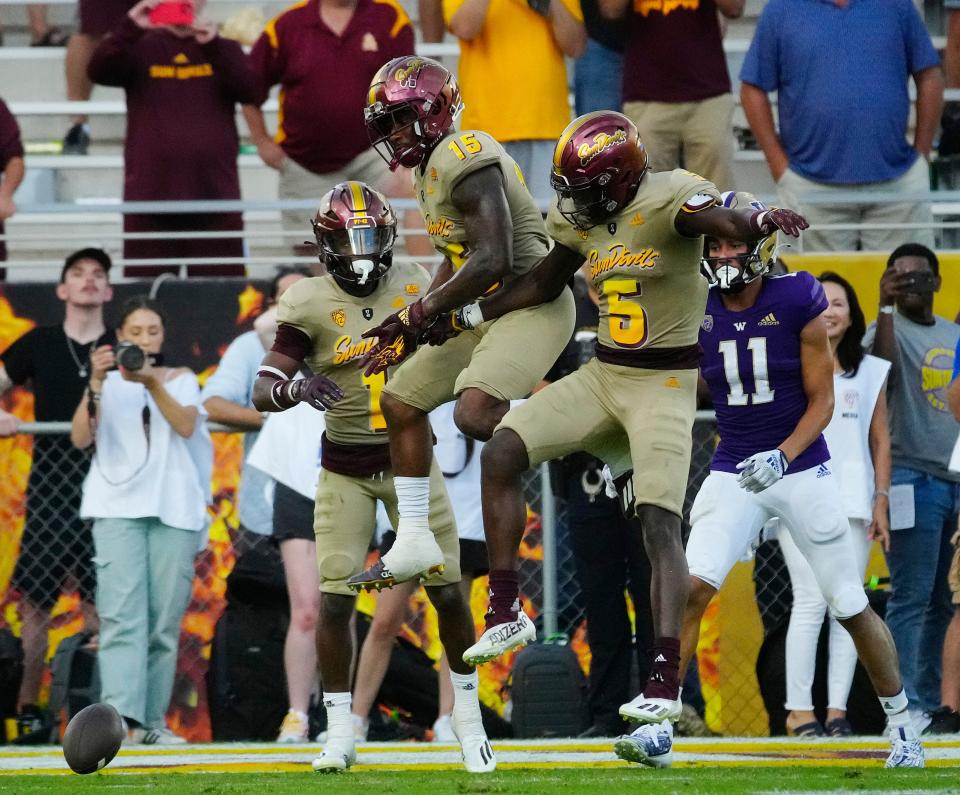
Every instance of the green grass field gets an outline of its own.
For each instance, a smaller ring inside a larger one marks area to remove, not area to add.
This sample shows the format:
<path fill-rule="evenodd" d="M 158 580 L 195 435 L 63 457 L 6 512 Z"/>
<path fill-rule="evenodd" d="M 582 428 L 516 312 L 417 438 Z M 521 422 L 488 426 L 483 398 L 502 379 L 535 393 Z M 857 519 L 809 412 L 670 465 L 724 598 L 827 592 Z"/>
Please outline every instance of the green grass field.
<path fill-rule="evenodd" d="M 779 767 L 771 768 L 727 768 L 715 766 L 655 771 L 647 768 L 578 770 L 512 770 L 479 777 L 460 772 L 435 771 L 413 772 L 351 772 L 337 776 L 308 773 L 192 773 L 138 774 L 119 771 L 82 776 L 0 775 L 0 792 L 29 795 L 44 793 L 143 792 L 158 793 L 201 793 L 205 795 L 283 795 L 287 793 L 320 792 L 331 795 L 431 793 L 483 794 L 596 793 L 705 793 L 723 795 L 727 793 L 865 791 L 877 793 L 931 791 L 950 793 L 960 792 L 960 772 L 955 768 L 930 768 L 923 770 L 891 770 L 836 767 L 832 768 Z"/>

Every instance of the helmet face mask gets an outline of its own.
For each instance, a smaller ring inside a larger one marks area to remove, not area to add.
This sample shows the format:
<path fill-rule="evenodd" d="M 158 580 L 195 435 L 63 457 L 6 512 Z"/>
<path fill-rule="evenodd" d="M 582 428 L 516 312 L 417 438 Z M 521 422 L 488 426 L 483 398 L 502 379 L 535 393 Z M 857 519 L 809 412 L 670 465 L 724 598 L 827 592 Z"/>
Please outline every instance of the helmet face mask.
<path fill-rule="evenodd" d="M 463 107 L 459 89 L 454 76 L 438 62 L 418 56 L 405 56 L 388 61 L 374 77 L 371 83 L 364 112 L 364 118 L 371 144 L 394 171 L 398 166 L 414 167 L 423 163 L 433 148 L 453 126 Z"/>
<path fill-rule="evenodd" d="M 588 230 L 603 223 L 614 212 L 618 209 L 618 203 L 606 194 L 605 187 L 610 181 L 609 175 L 605 173 L 579 184 L 568 185 L 560 174 L 551 174 L 551 185 L 558 195 L 557 208 L 562 217 L 580 230 Z"/>
<path fill-rule="evenodd" d="M 392 250 L 397 236 L 397 221 L 385 197 L 365 184 L 357 182 L 339 183 L 324 196 L 313 224 L 313 228 L 320 259 L 329 273 L 341 281 L 362 286 L 377 282 L 392 266 Z"/>
<path fill-rule="evenodd" d="M 722 293 L 734 295 L 743 291 L 747 285 L 769 273 L 773 266 L 777 256 L 776 233 L 760 240 L 747 252 L 731 256 L 708 256 L 709 252 L 710 238 L 704 240 L 704 255 L 701 261 L 701 272 L 710 285 L 716 285 Z"/>

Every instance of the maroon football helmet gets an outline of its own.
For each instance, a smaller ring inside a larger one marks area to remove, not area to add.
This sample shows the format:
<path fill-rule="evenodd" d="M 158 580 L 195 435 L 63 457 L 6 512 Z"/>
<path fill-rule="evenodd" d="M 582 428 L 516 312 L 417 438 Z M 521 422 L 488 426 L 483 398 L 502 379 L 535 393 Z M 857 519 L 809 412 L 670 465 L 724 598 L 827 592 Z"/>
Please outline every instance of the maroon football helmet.
<path fill-rule="evenodd" d="M 602 223 L 632 200 L 647 167 L 647 155 L 636 126 L 624 115 L 611 111 L 601 111 L 580 116 L 567 126 L 558 141 L 554 153 L 551 184 L 558 194 L 558 208 L 562 216 L 579 229 L 586 230 Z"/>
<path fill-rule="evenodd" d="M 320 250 L 319 257 L 329 273 L 344 281 L 360 285 L 379 280 L 389 269 L 392 263 L 392 251 L 397 233 L 397 220 L 387 199 L 380 193 L 362 182 L 349 181 L 337 184 L 322 197 L 316 216 L 312 223 L 317 244 Z"/>
<path fill-rule="evenodd" d="M 438 62 L 419 56 L 404 56 L 390 61 L 382 66 L 371 82 L 364 114 L 365 122 L 372 145 L 394 171 L 399 165 L 414 167 L 422 163 L 438 141 L 446 134 L 463 108 L 459 87 L 453 75 Z"/>

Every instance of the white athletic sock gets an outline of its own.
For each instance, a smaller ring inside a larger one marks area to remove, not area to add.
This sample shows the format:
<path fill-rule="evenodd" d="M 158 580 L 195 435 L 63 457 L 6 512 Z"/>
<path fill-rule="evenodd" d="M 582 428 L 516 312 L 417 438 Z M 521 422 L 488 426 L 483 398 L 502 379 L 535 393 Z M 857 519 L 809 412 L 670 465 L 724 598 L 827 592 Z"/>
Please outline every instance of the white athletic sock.
<path fill-rule="evenodd" d="M 903 688 L 899 693 L 890 697 L 878 697 L 881 705 L 887 717 L 888 723 L 890 728 L 905 729 L 908 736 L 915 736 L 916 733 L 913 726 L 913 722 L 908 709 L 908 701 Z"/>
<path fill-rule="evenodd" d="M 410 533 L 429 533 L 429 527 L 430 477 L 404 477 L 398 476 L 394 478 L 395 491 L 397 496 L 399 519 L 397 531 L 398 537 Z"/>
<path fill-rule="evenodd" d="M 482 720 L 479 699 L 479 679 L 476 670 L 469 674 L 459 674 L 450 670 L 450 676 L 454 691 L 454 703 L 453 714 L 455 724 L 465 727 L 471 724 L 482 726 Z"/>
<path fill-rule="evenodd" d="M 327 715 L 328 725 L 328 744 L 346 745 L 351 748 L 354 744 L 354 737 L 353 720 L 351 714 L 352 697 L 350 692 L 342 692 L 338 693 L 324 692 L 323 700 Z"/>

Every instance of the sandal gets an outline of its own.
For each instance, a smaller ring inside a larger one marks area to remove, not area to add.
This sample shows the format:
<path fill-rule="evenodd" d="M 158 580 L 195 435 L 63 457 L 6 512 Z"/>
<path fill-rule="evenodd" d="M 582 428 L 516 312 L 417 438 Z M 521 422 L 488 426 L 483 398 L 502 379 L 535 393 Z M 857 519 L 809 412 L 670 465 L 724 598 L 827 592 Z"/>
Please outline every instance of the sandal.
<path fill-rule="evenodd" d="M 827 736 L 825 730 L 822 724 L 815 720 L 792 728 L 787 727 L 788 734 L 795 737 L 808 738 Z"/>
<path fill-rule="evenodd" d="M 824 727 L 827 735 L 833 737 L 845 737 L 852 736 L 853 732 L 852 726 L 848 720 L 844 718 L 834 718 L 826 723 Z"/>

